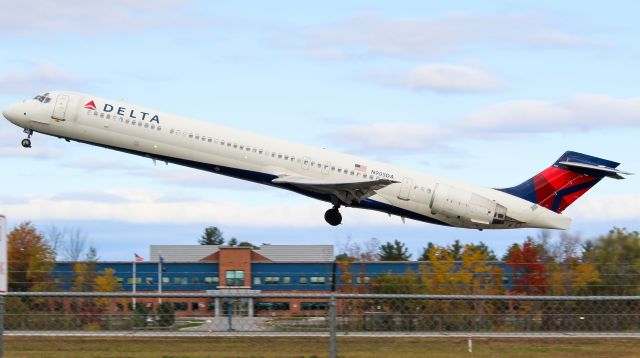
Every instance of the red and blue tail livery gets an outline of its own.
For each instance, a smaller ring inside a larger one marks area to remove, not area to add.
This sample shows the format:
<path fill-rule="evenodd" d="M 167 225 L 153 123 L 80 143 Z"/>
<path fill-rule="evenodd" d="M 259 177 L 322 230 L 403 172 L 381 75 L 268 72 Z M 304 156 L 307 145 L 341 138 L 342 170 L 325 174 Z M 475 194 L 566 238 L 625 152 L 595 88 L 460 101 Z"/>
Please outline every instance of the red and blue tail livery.
<path fill-rule="evenodd" d="M 502 191 L 539 205 L 561 214 L 564 210 L 603 178 L 608 177 L 619 179 L 623 179 L 622 174 L 630 174 L 616 169 L 620 163 L 572 151 L 567 151 L 552 165 L 533 177 L 518 185 L 510 188 L 500 189 Z"/>

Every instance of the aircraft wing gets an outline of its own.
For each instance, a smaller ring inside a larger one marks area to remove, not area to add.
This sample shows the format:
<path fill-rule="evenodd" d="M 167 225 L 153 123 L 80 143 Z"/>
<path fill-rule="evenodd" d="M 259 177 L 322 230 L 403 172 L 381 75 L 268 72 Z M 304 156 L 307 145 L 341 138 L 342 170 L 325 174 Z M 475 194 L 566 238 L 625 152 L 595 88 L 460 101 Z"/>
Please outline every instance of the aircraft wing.
<path fill-rule="evenodd" d="M 354 200 L 358 202 L 375 194 L 375 191 L 383 188 L 387 186 L 399 182 L 387 179 L 365 180 L 331 180 L 289 175 L 282 175 L 277 178 L 272 180 L 273 183 L 280 184 L 288 184 L 293 185 L 302 189 L 324 194 L 333 194 L 346 205 L 351 204 Z"/>

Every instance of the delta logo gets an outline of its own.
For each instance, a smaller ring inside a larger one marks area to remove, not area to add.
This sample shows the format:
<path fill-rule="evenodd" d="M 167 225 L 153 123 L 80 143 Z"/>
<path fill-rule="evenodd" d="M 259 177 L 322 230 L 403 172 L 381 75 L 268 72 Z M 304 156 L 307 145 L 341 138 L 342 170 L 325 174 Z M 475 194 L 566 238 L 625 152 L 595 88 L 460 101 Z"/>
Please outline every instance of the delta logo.
<path fill-rule="evenodd" d="M 120 116 L 127 116 L 132 119 L 136 119 L 143 120 L 147 119 L 151 122 L 155 122 L 159 124 L 159 116 L 155 114 L 150 114 L 149 112 L 137 111 L 133 109 L 128 109 L 122 106 L 116 107 L 110 104 L 105 104 L 102 110 L 103 112 L 108 113 L 114 112 Z M 96 111 L 97 107 L 94 101 L 95 100 L 91 100 L 84 105 L 85 109 Z"/>
<path fill-rule="evenodd" d="M 96 110 L 96 106 L 94 101 L 92 100 L 88 102 L 84 105 L 84 107 L 85 109 Z"/>

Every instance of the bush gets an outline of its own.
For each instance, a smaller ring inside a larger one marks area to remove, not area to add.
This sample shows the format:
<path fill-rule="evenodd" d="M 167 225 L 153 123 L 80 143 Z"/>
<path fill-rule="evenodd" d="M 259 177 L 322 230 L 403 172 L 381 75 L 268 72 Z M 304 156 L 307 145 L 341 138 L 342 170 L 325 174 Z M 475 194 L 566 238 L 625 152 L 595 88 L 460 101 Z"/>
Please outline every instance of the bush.
<path fill-rule="evenodd" d="M 150 309 L 143 304 L 137 304 L 134 309 L 134 313 L 131 320 L 132 322 L 132 327 L 135 328 L 141 328 L 146 326 L 147 324 L 147 317 L 150 313 Z"/>
<path fill-rule="evenodd" d="M 158 319 L 158 325 L 162 327 L 169 327 L 173 325 L 175 321 L 175 312 L 173 304 L 169 302 L 164 302 L 159 305 L 157 310 L 159 318 Z"/>

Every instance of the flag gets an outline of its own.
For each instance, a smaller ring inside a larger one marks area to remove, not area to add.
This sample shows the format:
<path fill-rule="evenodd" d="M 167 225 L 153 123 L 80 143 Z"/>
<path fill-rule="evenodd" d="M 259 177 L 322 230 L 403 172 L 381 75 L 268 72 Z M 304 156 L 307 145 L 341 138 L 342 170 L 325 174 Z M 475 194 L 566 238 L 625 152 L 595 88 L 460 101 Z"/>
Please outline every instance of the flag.
<path fill-rule="evenodd" d="M 138 254 L 134 253 L 135 262 L 141 263 L 139 262 L 144 262 L 144 259 L 140 256 Z"/>
<path fill-rule="evenodd" d="M 357 171 L 366 173 L 367 171 L 367 166 L 362 165 L 358 164 L 355 164 L 355 170 Z"/>
<path fill-rule="evenodd" d="M 159 257 L 159 261 L 162 265 L 164 263 L 164 259 L 162 255 L 160 255 Z"/>

